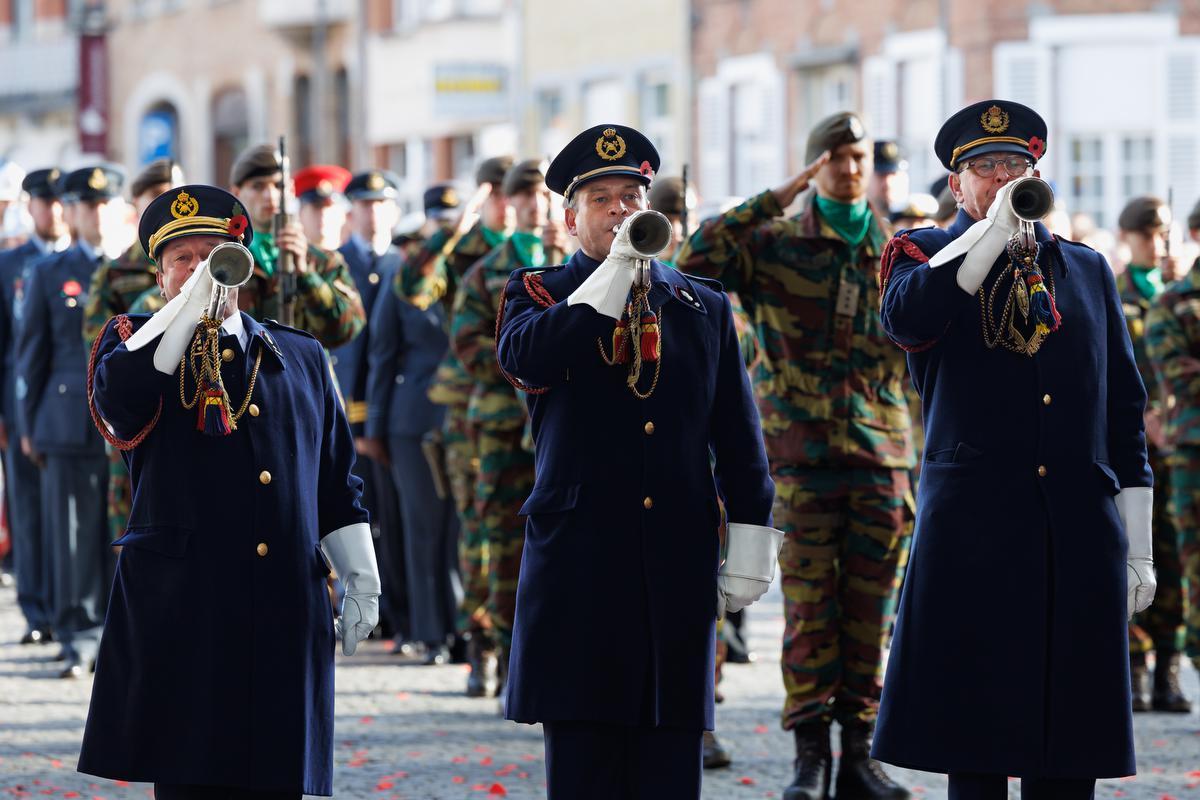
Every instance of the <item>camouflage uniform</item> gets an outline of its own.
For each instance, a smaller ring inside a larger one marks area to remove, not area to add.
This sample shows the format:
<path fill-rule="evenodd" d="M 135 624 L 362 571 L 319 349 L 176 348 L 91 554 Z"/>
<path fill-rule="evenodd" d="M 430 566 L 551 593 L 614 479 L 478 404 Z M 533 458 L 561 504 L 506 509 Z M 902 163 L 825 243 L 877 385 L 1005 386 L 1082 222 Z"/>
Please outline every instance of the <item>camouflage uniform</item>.
<path fill-rule="evenodd" d="M 306 273 L 296 272 L 296 296 L 294 326 L 311 334 L 328 349 L 335 348 L 353 339 L 365 325 L 365 314 L 362 302 L 343 257 L 338 252 L 327 252 L 310 243 L 308 250 L 310 268 Z M 282 315 L 282 304 L 278 277 L 273 273 L 278 255 L 269 235 L 256 232 L 252 243 L 255 256 L 255 267 L 249 282 L 238 290 L 238 307 L 257 320 L 272 319 L 279 320 Z"/>
<path fill-rule="evenodd" d="M 814 721 L 875 721 L 882 684 L 881 653 L 893 614 L 898 577 L 906 562 L 914 505 L 908 471 L 914 466 L 904 355 L 888 341 L 879 323 L 877 271 L 885 234 L 873 216 L 866 238 L 853 250 L 818 216 L 812 194 L 804 199 L 804 211 L 788 220 L 769 190 L 701 226 L 682 249 L 678 262 L 682 270 L 717 279 L 739 296 L 756 327 L 761 354 L 753 373 L 766 445 L 777 489 L 773 521 L 787 534 L 780 557 L 787 623 L 784 638 L 783 674 L 787 697 L 783 713 L 784 729 Z"/>
<path fill-rule="evenodd" d="M 1186 631 L 1185 647 L 1187 655 L 1200 667 L 1200 401 L 1200 302 L 1200 264 L 1199 260 L 1185 277 L 1169 285 L 1146 315 L 1146 348 L 1160 379 L 1165 397 L 1165 437 L 1172 449 L 1167 459 L 1170 478 L 1169 503 L 1176 530 L 1179 557 L 1182 565 L 1183 615 Z M 1162 569 L 1156 553 L 1155 568 Z M 1160 590 L 1163 578 L 1159 572 Z"/>
<path fill-rule="evenodd" d="M 1145 655 L 1151 651 L 1162 654 L 1179 652 L 1183 645 L 1182 581 L 1177 535 L 1169 510 L 1169 493 L 1167 489 L 1171 484 L 1167 453 L 1160 450 L 1147 438 L 1148 455 L 1156 486 L 1161 488 L 1155 493 L 1152 524 L 1153 536 L 1153 559 L 1158 583 L 1154 603 L 1146 610 L 1135 616 L 1129 625 L 1130 655 L 1137 661 L 1144 662 Z M 1146 299 L 1134 284 L 1130 272 L 1126 271 L 1116 279 L 1138 370 L 1148 394 L 1147 411 L 1162 411 L 1161 393 L 1156 390 L 1158 382 L 1147 348 L 1146 333 L 1146 317 L 1155 299 Z"/>
<path fill-rule="evenodd" d="M 432 402 L 448 406 L 442 434 L 446 457 L 446 472 L 461 524 L 460 567 L 464 596 L 459 612 L 458 627 L 460 632 L 485 630 L 491 626 L 487 605 L 489 590 L 487 539 L 482 529 L 475 497 L 480 470 L 479 433 L 468 421 L 468 404 L 474 381 L 451 348 L 440 365 L 428 394 Z M 483 236 L 481 224 L 476 223 L 455 244 L 451 230 L 438 230 L 426 241 L 415 240 L 405 245 L 404 266 L 396 276 L 396 291 L 422 309 L 437 301 L 452 304 L 460 281 L 470 267 L 492 249 Z"/>
<path fill-rule="evenodd" d="M 143 293 L 151 292 L 158 297 L 160 291 L 156 283 L 154 262 L 147 256 L 139 243 L 135 242 L 126 252 L 116 259 L 101 265 L 92 275 L 84 317 L 83 333 L 88 350 L 102 332 L 105 324 L 111 317 L 130 312 L 134 304 Z M 120 453 L 106 443 L 109 467 L 108 498 L 108 524 L 111 541 L 124 535 L 132 500 L 131 484 L 128 470 Z"/>
<path fill-rule="evenodd" d="M 451 345 L 473 380 L 467 414 L 468 422 L 479 434 L 480 471 L 475 494 L 475 507 L 480 523 L 482 537 L 488 544 L 488 613 L 498 644 L 506 651 L 511 644 L 516 595 L 524 536 L 524 521 L 518 512 L 534 486 L 534 455 L 526 431 L 529 419 L 522 395 L 501 375 L 495 355 L 495 333 L 498 302 L 513 270 L 527 266 L 510 239 L 468 270 L 455 298 Z M 547 255 L 547 263 L 557 262 L 556 254 Z"/>

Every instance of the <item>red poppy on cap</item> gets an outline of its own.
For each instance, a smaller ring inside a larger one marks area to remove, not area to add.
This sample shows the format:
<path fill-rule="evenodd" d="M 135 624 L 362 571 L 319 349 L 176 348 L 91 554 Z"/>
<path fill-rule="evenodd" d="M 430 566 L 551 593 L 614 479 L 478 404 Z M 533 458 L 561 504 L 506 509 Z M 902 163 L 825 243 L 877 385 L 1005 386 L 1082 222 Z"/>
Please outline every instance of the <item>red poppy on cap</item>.
<path fill-rule="evenodd" d="M 230 236 L 239 237 L 246 231 L 248 224 L 247 216 L 239 214 L 231 218 L 228 225 L 228 232 Z"/>
<path fill-rule="evenodd" d="M 1045 151 L 1045 142 L 1037 136 L 1029 138 L 1028 145 L 1028 150 L 1036 159 L 1040 159 Z"/>

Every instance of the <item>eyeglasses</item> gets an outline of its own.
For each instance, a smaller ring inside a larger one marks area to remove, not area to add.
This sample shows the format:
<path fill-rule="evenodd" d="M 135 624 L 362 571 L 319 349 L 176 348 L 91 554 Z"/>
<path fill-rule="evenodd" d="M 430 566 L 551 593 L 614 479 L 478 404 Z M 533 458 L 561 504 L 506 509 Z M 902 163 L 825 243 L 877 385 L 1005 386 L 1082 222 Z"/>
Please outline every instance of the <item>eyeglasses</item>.
<path fill-rule="evenodd" d="M 1022 174 L 1033 166 L 1033 162 L 1026 157 L 1015 155 L 1002 158 L 982 158 L 971 161 L 963 165 L 963 170 L 970 168 L 978 176 L 982 178 L 992 177 L 995 173 L 997 166 L 1003 165 L 1007 174 L 1013 176 Z"/>

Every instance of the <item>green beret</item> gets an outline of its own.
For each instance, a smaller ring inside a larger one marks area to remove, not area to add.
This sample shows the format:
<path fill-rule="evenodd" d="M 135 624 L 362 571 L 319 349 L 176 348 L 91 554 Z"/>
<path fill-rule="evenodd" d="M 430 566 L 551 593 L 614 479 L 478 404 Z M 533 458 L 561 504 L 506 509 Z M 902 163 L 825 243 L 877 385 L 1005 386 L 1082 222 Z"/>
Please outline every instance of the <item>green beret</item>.
<path fill-rule="evenodd" d="M 859 142 L 867 138 L 866 130 L 859 116 L 851 112 L 840 112 L 818 122 L 809 133 L 806 149 L 806 162 L 810 163 L 827 150 L 831 152 L 841 145 Z"/>
<path fill-rule="evenodd" d="M 504 195 L 510 196 L 545 183 L 546 162 L 536 159 L 529 159 L 516 164 L 510 167 L 504 176 L 502 183 L 502 191 Z"/>
<path fill-rule="evenodd" d="M 269 144 L 259 144 L 246 149 L 238 157 L 231 168 L 230 179 L 230 184 L 236 187 L 251 179 L 272 175 L 281 171 L 281 165 L 275 147 Z"/>
<path fill-rule="evenodd" d="M 1135 232 L 1164 229 L 1169 227 L 1171 220 L 1170 210 L 1162 199 L 1152 196 L 1141 196 L 1131 200 L 1125 205 L 1118 218 L 1118 226 L 1122 231 Z"/>
<path fill-rule="evenodd" d="M 136 175 L 130 186 L 131 197 L 136 198 L 151 188 L 164 184 L 177 185 L 183 183 L 183 175 L 177 164 L 172 159 L 162 158 L 151 162 L 140 172 Z"/>
<path fill-rule="evenodd" d="M 477 168 L 475 176 L 477 185 L 490 184 L 496 187 L 500 187 L 508 170 L 512 167 L 515 159 L 511 156 L 501 156 L 487 159 L 481 162 Z"/>
<path fill-rule="evenodd" d="M 683 213 L 685 203 L 684 198 L 684 186 L 682 178 L 673 176 L 667 177 L 656 177 L 649 190 L 648 197 L 648 202 L 650 209 L 669 215 L 679 215 Z M 694 205 L 694 200 L 687 205 L 690 210 Z"/>

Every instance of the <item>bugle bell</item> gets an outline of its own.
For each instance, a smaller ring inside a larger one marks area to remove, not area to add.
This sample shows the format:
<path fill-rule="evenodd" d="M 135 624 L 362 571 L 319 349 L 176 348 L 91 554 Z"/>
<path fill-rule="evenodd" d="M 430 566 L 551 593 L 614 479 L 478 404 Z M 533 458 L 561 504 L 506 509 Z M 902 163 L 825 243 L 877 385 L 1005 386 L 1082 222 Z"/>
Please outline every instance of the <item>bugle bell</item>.
<path fill-rule="evenodd" d="M 1020 236 L 1024 247 L 1031 249 L 1035 240 L 1034 224 L 1044 218 L 1051 210 L 1054 204 L 1053 190 L 1047 182 L 1035 176 L 1027 176 L 1018 179 L 1012 183 L 1007 196 L 1009 206 L 1020 223 Z"/>
<path fill-rule="evenodd" d="M 206 315 L 210 319 L 217 319 L 221 309 L 227 302 L 229 291 L 240 287 L 248 282 L 253 272 L 254 260 L 252 255 L 246 247 L 236 242 L 225 242 L 216 246 L 210 253 L 203 266 L 208 271 L 213 283 Z"/>

